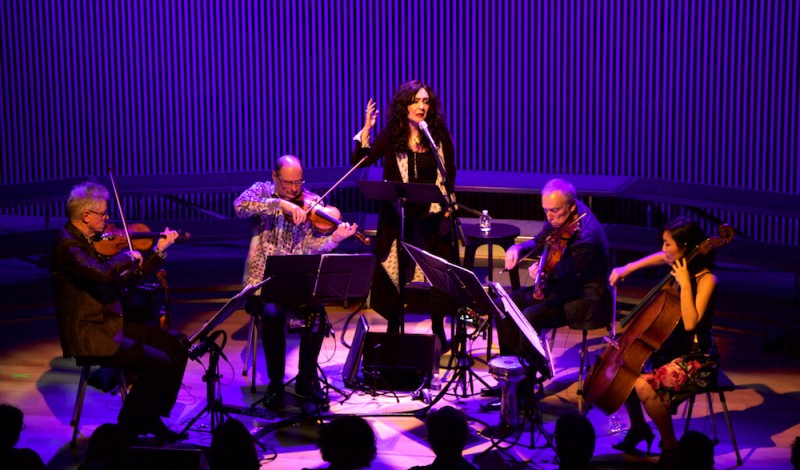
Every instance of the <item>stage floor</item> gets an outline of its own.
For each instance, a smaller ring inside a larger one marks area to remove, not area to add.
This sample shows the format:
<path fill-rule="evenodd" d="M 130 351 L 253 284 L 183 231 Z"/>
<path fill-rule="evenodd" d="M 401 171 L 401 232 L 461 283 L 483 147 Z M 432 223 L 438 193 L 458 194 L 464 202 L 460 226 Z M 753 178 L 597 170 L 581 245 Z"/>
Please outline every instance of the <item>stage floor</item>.
<path fill-rule="evenodd" d="M 73 360 L 61 358 L 51 301 L 40 306 L 8 308 L 0 320 L 0 402 L 12 403 L 24 410 L 26 426 L 18 446 L 36 449 L 51 469 L 73 469 L 82 461 L 89 434 L 100 424 L 115 421 L 121 398 L 90 388 L 87 392 L 77 450 L 69 447 L 72 430 L 69 424 L 80 372 Z M 762 332 L 730 326 L 717 331 L 725 372 L 739 388 L 726 396 L 734 429 L 746 469 L 789 469 L 789 445 L 800 432 L 800 365 L 796 350 L 771 352 L 763 346 Z M 412 412 L 426 405 L 411 398 L 408 392 L 398 393 L 399 404 L 390 394 L 373 395 L 344 387 L 341 371 L 349 350 L 339 343 L 346 317 L 359 306 L 329 305 L 328 309 L 335 337 L 326 338 L 318 361 L 333 386 L 348 396 L 332 391 L 331 409 L 325 416 L 345 414 L 373 415 Z M 312 419 L 294 425 L 285 420 L 292 414 L 272 419 L 235 413 L 255 433 L 261 434 L 262 468 L 288 468 L 319 467 L 325 465 L 314 442 L 318 427 Z M 423 420 L 410 416 L 368 416 L 378 438 L 378 455 L 371 469 L 400 469 L 431 463 L 433 455 L 426 444 Z M 581 332 L 559 329 L 553 345 L 557 375 L 545 384 L 545 396 L 539 404 L 545 431 L 552 432 L 558 416 L 579 410 L 582 402 L 576 392 Z M 229 338 L 224 350 L 228 360 L 221 363 L 221 395 L 226 406 L 247 407 L 261 397 L 266 385 L 263 352 L 258 344 L 256 394 L 250 391 L 249 377 L 242 376 L 249 315 L 239 310 L 222 325 Z M 537 430 L 532 438 L 528 426 L 514 443 L 505 443 L 474 463 L 480 468 L 558 468 L 553 462 L 555 455 Z M 206 384 L 202 381 L 208 356 L 189 364 L 177 406 L 168 422 L 173 429 L 183 428 L 207 403 Z M 486 426 L 498 423 L 499 412 L 483 413 L 479 405 L 492 400 L 478 396 L 466 397 L 447 394 L 435 407 L 449 405 L 462 409 L 470 419 L 471 435 L 464 453 L 472 461 L 493 444 L 477 433 Z M 610 468 L 651 468 L 658 456 L 626 456 L 610 447 L 622 436 L 608 432 L 608 418 L 596 409 L 587 414 L 596 428 L 597 442 L 594 461 Z M 193 333 L 219 308 L 219 304 L 180 302 L 180 295 L 173 295 L 173 328 L 186 333 Z M 734 282 L 748 273 L 720 274 L 725 296 L 742 295 L 741 299 L 724 301 L 727 318 L 734 318 L 741 312 L 731 306 L 761 305 L 764 316 L 769 315 L 770 298 L 742 294 Z M 715 418 L 720 441 L 715 451 L 716 469 L 732 468 L 737 464 L 718 400 L 714 399 Z M 467 345 L 476 360 L 472 370 L 490 384 L 495 383 L 486 365 L 486 341 L 479 337 Z M 190 439 L 172 448 L 192 448 L 209 446 L 208 416 L 202 415 L 190 430 Z M 224 248 L 234 254 L 231 263 L 215 264 L 216 281 L 241 274 L 242 246 Z M 427 314 L 408 312 L 405 332 L 430 333 L 430 320 Z M 697 400 L 691 428 L 711 434 L 705 400 Z M 293 377 L 297 358 L 297 335 L 290 335 L 286 381 Z M 384 331 L 386 322 L 372 310 L 363 309 L 372 331 Z M 27 285 L 49 282 L 39 267 L 36 275 L 20 274 Z M 601 347 L 603 330 L 590 333 L 590 350 L 593 354 Z M 683 431 L 685 404 L 674 419 L 679 436 Z M 761 283 L 791 285 L 792 278 L 762 279 Z M 196 256 L 176 252 L 173 262 L 178 264 Z M 200 273 L 187 271 L 183 275 L 193 283 Z M 345 337 L 351 342 L 356 321 L 352 321 Z M 9 292 L 10 276 L 3 276 L 5 291 Z M 441 374 L 446 381 L 453 374 L 442 368 Z M 5 275 L 19 269 L 5 264 Z M 781 291 L 784 298 L 791 297 L 791 288 Z M 627 427 L 627 416 L 622 412 L 623 427 Z M 636 296 L 642 293 L 636 289 L 626 294 Z M 475 380 L 476 392 L 483 386 Z M 657 451 L 657 438 L 652 449 Z"/>

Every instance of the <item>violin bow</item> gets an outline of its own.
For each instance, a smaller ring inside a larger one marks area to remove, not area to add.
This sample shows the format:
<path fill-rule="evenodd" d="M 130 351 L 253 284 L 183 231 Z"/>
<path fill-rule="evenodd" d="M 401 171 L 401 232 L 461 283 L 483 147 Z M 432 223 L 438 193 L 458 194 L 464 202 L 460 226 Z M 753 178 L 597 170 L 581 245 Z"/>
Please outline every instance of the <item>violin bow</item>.
<path fill-rule="evenodd" d="M 111 183 L 120 217 L 122 223 L 128 246 L 130 251 L 133 252 L 132 241 L 128 230 L 128 226 L 123 211 L 117 188 L 114 177 L 113 171 L 113 167 L 108 167 L 108 173 Z"/>
<path fill-rule="evenodd" d="M 305 212 L 308 214 L 327 197 L 327 195 L 331 192 L 340 184 L 351 174 L 364 162 L 369 158 L 369 155 L 366 155 L 349 170 L 321 196 L 308 207 Z"/>

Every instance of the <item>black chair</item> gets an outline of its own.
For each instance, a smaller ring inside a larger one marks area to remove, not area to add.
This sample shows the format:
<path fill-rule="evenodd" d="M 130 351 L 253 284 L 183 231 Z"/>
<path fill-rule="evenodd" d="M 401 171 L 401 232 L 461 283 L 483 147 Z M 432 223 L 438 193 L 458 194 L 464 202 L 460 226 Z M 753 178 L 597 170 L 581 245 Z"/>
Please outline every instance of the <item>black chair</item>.
<path fill-rule="evenodd" d="M 76 358 L 76 364 L 81 367 L 81 372 L 78 390 L 70 424 L 74 428 L 70 447 L 75 448 L 79 431 L 79 426 L 86 390 L 88 384 L 92 366 L 108 366 L 103 363 L 102 358 Z M 123 402 L 127 394 L 127 389 L 125 375 L 123 369 L 114 369 L 118 375 L 119 385 L 119 392 Z"/>
<path fill-rule="evenodd" d="M 715 445 L 719 443 L 718 435 L 715 423 L 712 394 L 716 393 L 722 406 L 732 445 L 736 455 L 738 467 L 743 463 L 733 429 L 728 410 L 725 396 L 725 392 L 731 392 L 735 390 L 736 386 L 725 373 L 719 370 L 717 382 L 689 396 L 682 401 L 688 399 L 687 414 L 684 429 L 685 434 L 689 429 L 694 405 L 697 395 L 705 394 L 707 399 L 708 413 L 711 421 L 712 439 Z M 680 402 L 673 405 L 673 415 L 677 410 L 677 406 Z"/>
<path fill-rule="evenodd" d="M 583 384 L 589 369 L 586 358 L 588 351 L 588 331 L 603 328 L 608 331 L 612 331 L 612 326 L 616 323 L 617 315 L 616 307 L 613 300 L 612 292 L 610 288 L 606 288 L 604 292 L 603 299 L 602 311 L 600 315 L 582 322 L 569 323 L 568 328 L 572 330 L 580 330 L 582 333 L 582 339 L 580 353 L 580 359 L 577 394 L 581 396 L 583 392 Z M 557 330 L 553 329 L 551 334 L 550 345 L 554 344 L 555 336 Z M 565 309 L 569 308 L 569 304 L 566 304 Z"/>

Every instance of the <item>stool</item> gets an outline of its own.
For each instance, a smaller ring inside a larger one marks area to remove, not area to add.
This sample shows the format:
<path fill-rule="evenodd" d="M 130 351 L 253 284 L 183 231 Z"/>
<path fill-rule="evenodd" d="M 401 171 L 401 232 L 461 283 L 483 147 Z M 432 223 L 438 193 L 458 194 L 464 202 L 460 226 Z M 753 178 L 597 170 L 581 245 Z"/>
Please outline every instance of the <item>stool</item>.
<path fill-rule="evenodd" d="M 77 437 L 79 430 L 79 424 L 87 386 L 92 366 L 103 366 L 101 362 L 83 358 L 80 359 L 76 358 L 76 364 L 81 367 L 81 372 L 78 390 L 75 404 L 70 425 L 74 428 L 71 443 L 72 448 L 76 448 Z M 122 400 L 124 401 L 127 394 L 127 390 L 124 372 L 122 369 L 117 369 L 119 376 L 119 381 L 120 385 L 119 389 Z"/>
<path fill-rule="evenodd" d="M 732 445 L 734 449 L 738 466 L 743 464 L 729 415 L 724 392 L 732 392 L 736 388 L 732 381 L 720 370 L 718 373 L 717 383 L 698 391 L 688 397 L 689 402 L 687 410 L 687 415 L 684 429 L 684 433 L 688 432 L 696 396 L 705 392 L 707 400 L 709 416 L 711 420 L 711 425 L 714 445 L 718 444 L 719 440 L 715 424 L 713 407 L 711 393 L 717 393 L 722 406 Z"/>
<path fill-rule="evenodd" d="M 583 392 L 583 384 L 585 379 L 586 365 L 586 357 L 588 350 L 587 334 L 589 330 L 604 328 L 610 331 L 616 322 L 616 306 L 613 300 L 616 296 L 615 292 L 612 293 L 611 289 L 607 288 L 604 290 L 600 314 L 593 318 L 583 322 L 572 323 L 567 326 L 572 330 L 581 330 L 582 334 L 582 340 L 580 354 L 580 359 L 577 394 L 581 396 Z M 556 329 L 552 329 L 551 344 L 554 344 Z M 564 307 L 568 311 L 572 302 L 568 302 Z"/>
<path fill-rule="evenodd" d="M 474 265 L 475 255 L 478 247 L 486 244 L 488 249 L 488 279 L 491 283 L 493 279 L 493 245 L 496 244 L 507 250 L 515 243 L 515 239 L 520 235 L 520 228 L 514 225 L 501 223 L 492 223 L 490 232 L 482 232 L 478 225 L 472 224 L 463 225 L 462 228 L 466 241 L 464 260 L 463 268 L 472 269 Z M 487 325 L 487 362 L 490 358 L 492 345 L 492 319 L 490 314 Z M 518 269 L 513 269 L 509 271 L 512 290 L 516 290 L 520 289 L 520 281 Z"/>
<path fill-rule="evenodd" d="M 499 382 L 501 390 L 501 406 L 499 428 L 516 427 L 522 423 L 519 414 L 517 396 L 517 385 L 525 376 L 525 370 L 517 357 L 513 356 L 497 356 L 489 361 L 489 370 L 492 376 Z"/>

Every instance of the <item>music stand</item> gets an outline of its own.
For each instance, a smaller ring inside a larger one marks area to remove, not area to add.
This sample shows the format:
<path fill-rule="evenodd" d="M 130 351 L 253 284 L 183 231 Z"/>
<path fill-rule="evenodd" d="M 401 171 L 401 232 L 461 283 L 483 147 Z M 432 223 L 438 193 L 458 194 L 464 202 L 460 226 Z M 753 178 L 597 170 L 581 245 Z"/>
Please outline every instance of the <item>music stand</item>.
<path fill-rule="evenodd" d="M 190 359 L 198 361 L 205 353 L 209 352 L 209 364 L 202 379 L 206 383 L 207 401 L 205 407 L 192 418 L 183 429 L 184 434 L 207 411 L 210 416 L 210 427 L 213 432 L 217 425 L 222 423 L 222 415 L 226 415 L 230 412 L 244 413 L 240 408 L 225 407 L 222 402 L 219 381 L 219 358 L 224 356 L 223 350 L 226 339 L 221 346 L 216 343 L 216 339 L 224 334 L 224 330 L 212 331 L 218 327 L 243 305 L 252 294 L 272 279 L 267 278 L 257 284 L 247 285 L 238 293 L 231 298 L 202 326 L 193 334 L 183 341 L 188 348 L 188 354 Z"/>
<path fill-rule="evenodd" d="M 265 271 L 265 277 L 274 277 L 274 281 L 267 285 L 260 293 L 265 301 L 293 305 L 319 303 L 330 300 L 367 296 L 375 266 L 373 254 L 326 254 L 300 255 L 268 256 Z M 321 329 L 323 320 L 327 324 L 327 319 L 319 319 Z M 326 387 L 332 386 L 325 380 Z M 312 321 L 310 327 L 314 326 Z"/>
<path fill-rule="evenodd" d="M 439 187 L 435 184 L 413 183 L 407 183 L 392 181 L 357 180 L 357 185 L 366 198 L 372 200 L 379 200 L 398 203 L 400 210 L 400 235 L 397 245 L 398 268 L 399 314 L 400 333 L 404 333 L 405 291 L 405 275 L 406 267 L 404 257 L 402 256 L 401 243 L 405 243 L 405 203 L 438 203 L 444 206 L 446 201 Z"/>
<path fill-rule="evenodd" d="M 491 299 L 473 272 L 449 262 L 407 243 L 403 243 L 403 246 L 425 274 L 431 284 L 446 293 L 460 309 L 471 308 L 477 311 L 491 314 L 500 319 L 506 318 L 504 314 Z M 467 382 L 472 386 L 472 379 L 476 379 L 488 388 L 488 384 L 471 370 L 469 359 L 466 355 L 466 327 L 459 314 L 455 349 L 458 355 L 458 359 L 455 371 L 451 379 L 421 414 L 426 414 L 429 409 L 442 398 L 452 384 L 458 380 L 461 385 L 464 397 L 467 396 L 466 386 Z"/>
<path fill-rule="evenodd" d="M 548 346 L 542 344 L 538 334 L 500 284 L 496 282 L 489 284 L 495 294 L 500 298 L 506 312 L 537 352 L 538 356 L 533 358 L 535 362 L 534 367 L 542 376 L 542 380 L 552 377 L 554 368 L 551 354 Z M 544 428 L 536 394 L 531 390 L 528 406 L 525 411 L 531 426 L 531 436 L 530 447 L 535 449 L 535 439 L 534 428 L 538 429 L 540 433 L 545 439 L 548 446 L 555 450 L 551 435 Z M 494 430 L 487 428 L 486 433 L 493 439 L 495 433 L 501 436 L 510 436 L 516 428 L 512 427 L 507 429 L 503 428 Z M 483 455 L 500 444 L 504 439 L 494 441 L 491 446 L 480 454 Z M 520 357 L 521 362 L 525 363 L 525 358 Z M 524 426 L 524 422 L 520 429 Z"/>
<path fill-rule="evenodd" d="M 316 303 L 332 299 L 366 296 L 369 290 L 373 270 L 375 266 L 373 254 L 318 254 L 316 255 L 285 255 L 268 257 L 265 272 L 274 279 L 262 293 L 262 297 L 266 296 L 267 301 L 294 304 L 305 302 Z M 271 431 L 296 423 L 308 415 L 301 409 L 301 414 L 267 426 L 258 431 L 254 436 L 256 441 Z M 325 386 L 325 392 L 328 397 L 332 388 L 344 397 L 345 392 L 337 389 L 330 384 L 321 368 L 317 367 L 323 377 L 322 381 Z M 328 328 L 329 324 L 327 318 L 319 318 L 319 328 Z M 304 334 L 311 334 L 315 322 L 313 318 Z M 251 410 L 262 402 L 263 398 L 250 405 Z M 317 414 L 321 414 L 321 409 L 317 405 Z"/>

